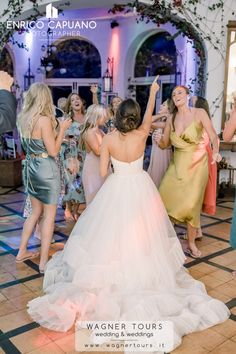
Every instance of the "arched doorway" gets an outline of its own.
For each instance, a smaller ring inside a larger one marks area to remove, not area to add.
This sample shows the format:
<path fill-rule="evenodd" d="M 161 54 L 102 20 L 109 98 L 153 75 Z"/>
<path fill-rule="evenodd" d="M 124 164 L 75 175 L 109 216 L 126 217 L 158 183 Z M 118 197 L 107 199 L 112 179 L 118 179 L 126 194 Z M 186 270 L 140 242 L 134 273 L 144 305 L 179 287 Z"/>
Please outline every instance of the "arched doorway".
<path fill-rule="evenodd" d="M 162 79 L 161 91 L 158 98 L 162 101 L 169 97 L 172 89 L 175 85 L 177 81 L 176 72 L 177 55 L 176 54 L 176 47 L 173 39 L 171 39 L 170 34 L 166 31 L 159 31 L 147 37 L 138 49 L 135 59 L 134 68 L 134 74 L 136 98 L 143 110 L 145 109 L 148 98 L 150 85 L 156 75 L 160 75 Z"/>
<path fill-rule="evenodd" d="M 48 61 L 52 62 L 53 67 L 50 71 L 46 72 L 46 77 L 45 82 L 51 87 L 55 104 L 60 97 L 67 97 L 71 91 L 79 93 L 81 97 L 85 100 L 87 105 L 92 104 L 92 96 L 90 90 L 90 85 L 93 83 L 98 83 L 101 77 L 101 57 L 96 47 L 89 41 L 79 38 L 67 38 L 65 39 L 61 39 L 55 42 L 54 44 L 57 50 L 48 57 Z"/>

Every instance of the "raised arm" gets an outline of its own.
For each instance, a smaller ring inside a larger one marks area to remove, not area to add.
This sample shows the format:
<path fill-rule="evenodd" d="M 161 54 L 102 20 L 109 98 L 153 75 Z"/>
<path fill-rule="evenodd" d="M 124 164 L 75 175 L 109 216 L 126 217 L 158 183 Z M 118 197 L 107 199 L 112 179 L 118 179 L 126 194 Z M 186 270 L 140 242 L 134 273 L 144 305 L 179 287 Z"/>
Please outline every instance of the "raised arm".
<path fill-rule="evenodd" d="M 225 127 L 223 133 L 223 140 L 227 142 L 231 141 L 233 137 L 235 132 L 236 132 L 236 111 L 233 111 L 231 114 L 229 119 L 228 122 L 225 123 Z"/>
<path fill-rule="evenodd" d="M 92 103 L 95 104 L 99 104 L 98 97 L 98 86 L 97 84 L 93 84 L 92 86 L 91 84 L 90 90 L 92 93 Z"/>
<path fill-rule="evenodd" d="M 166 122 L 156 121 L 157 122 L 153 122 L 151 125 L 151 129 L 158 129 L 159 128 L 164 129 L 166 124 Z"/>
<path fill-rule="evenodd" d="M 110 161 L 110 155 L 108 145 L 108 141 L 109 137 L 108 136 L 104 136 L 101 147 L 100 152 L 100 173 L 101 177 L 105 177 L 107 175 L 108 171 L 108 169 Z"/>
<path fill-rule="evenodd" d="M 152 115 L 155 104 L 156 94 L 159 89 L 159 86 L 157 82 L 159 75 L 154 79 L 154 80 L 151 86 L 150 91 L 149 98 L 143 121 L 141 125 L 138 130 L 142 130 L 146 135 L 148 135 L 151 128 L 152 120 Z"/>
<path fill-rule="evenodd" d="M 219 139 L 218 137 L 211 121 L 204 109 L 199 108 L 195 108 L 199 111 L 198 117 L 199 117 L 202 124 L 209 137 L 213 148 L 213 152 L 212 159 L 213 159 L 212 163 L 221 161 L 221 157 L 219 153 Z"/>
<path fill-rule="evenodd" d="M 56 138 L 55 137 L 55 133 L 53 129 L 52 123 L 50 118 L 45 116 L 46 117 L 40 117 L 40 126 L 42 134 L 42 138 L 49 156 L 56 157 L 58 154 L 60 150 L 61 146 L 65 133 L 66 130 L 68 129 L 72 122 L 70 118 L 68 118 L 65 120 L 60 122 L 60 127 L 59 132 Z"/>

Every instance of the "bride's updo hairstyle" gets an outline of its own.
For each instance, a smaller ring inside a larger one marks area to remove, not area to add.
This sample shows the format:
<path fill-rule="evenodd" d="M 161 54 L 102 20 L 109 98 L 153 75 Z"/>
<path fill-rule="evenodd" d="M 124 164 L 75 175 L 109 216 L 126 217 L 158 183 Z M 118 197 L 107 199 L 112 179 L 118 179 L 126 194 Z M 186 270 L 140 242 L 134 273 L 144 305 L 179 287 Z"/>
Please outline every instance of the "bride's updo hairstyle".
<path fill-rule="evenodd" d="M 122 133 L 126 133 L 138 128 L 141 122 L 141 112 L 140 107 L 138 103 L 132 99 L 127 99 L 120 103 L 119 105 L 116 114 L 114 122 L 116 129 Z"/>

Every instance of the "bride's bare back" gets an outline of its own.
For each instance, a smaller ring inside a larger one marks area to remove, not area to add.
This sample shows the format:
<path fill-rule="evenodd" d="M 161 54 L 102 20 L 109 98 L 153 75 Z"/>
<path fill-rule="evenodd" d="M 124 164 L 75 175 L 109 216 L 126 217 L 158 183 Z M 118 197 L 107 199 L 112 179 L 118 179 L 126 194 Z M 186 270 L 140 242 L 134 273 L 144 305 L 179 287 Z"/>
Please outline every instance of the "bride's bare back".
<path fill-rule="evenodd" d="M 109 151 L 111 156 L 118 160 L 126 162 L 131 162 L 136 160 L 143 155 L 147 136 L 143 130 L 136 129 L 130 132 L 123 134 L 117 130 L 114 131 L 106 137 Z"/>
<path fill-rule="evenodd" d="M 129 163 L 136 160 L 142 156 L 144 152 L 146 140 L 150 130 L 152 121 L 152 115 L 155 103 L 156 92 L 159 90 L 159 86 L 157 83 L 158 76 L 157 76 L 151 86 L 150 92 L 149 99 L 143 121 L 139 128 L 127 129 L 126 132 L 122 132 L 122 128 L 118 128 L 120 122 L 120 127 L 122 127 L 122 123 L 129 117 L 134 118 L 134 126 L 136 123 L 135 122 L 134 113 L 130 109 L 129 104 L 127 104 L 127 113 L 125 108 L 117 119 L 116 116 L 117 122 L 116 120 L 117 129 L 103 138 L 100 157 L 100 172 L 101 176 L 105 176 L 107 173 L 110 157 L 111 156 L 120 161 Z M 137 115 L 137 120 L 141 117 Z M 126 104 L 124 100 L 122 105 Z"/>

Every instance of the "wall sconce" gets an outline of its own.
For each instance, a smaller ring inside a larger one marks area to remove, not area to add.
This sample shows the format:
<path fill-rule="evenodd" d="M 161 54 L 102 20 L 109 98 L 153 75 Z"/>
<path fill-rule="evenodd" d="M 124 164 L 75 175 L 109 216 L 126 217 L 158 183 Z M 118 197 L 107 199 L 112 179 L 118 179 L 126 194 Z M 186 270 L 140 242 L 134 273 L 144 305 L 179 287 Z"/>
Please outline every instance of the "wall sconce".
<path fill-rule="evenodd" d="M 28 69 L 24 76 L 24 89 L 25 91 L 28 90 L 31 84 L 34 83 L 35 79 L 35 75 L 31 72 L 30 61 L 30 57 L 28 60 Z"/>
<path fill-rule="evenodd" d="M 110 25 L 111 29 L 112 29 L 119 26 L 119 24 L 116 20 L 112 20 L 112 21 Z"/>
<path fill-rule="evenodd" d="M 114 58 L 109 58 L 108 56 L 107 63 L 107 68 L 102 79 L 103 79 L 103 92 L 112 92 L 113 88 L 113 74 Z"/>

